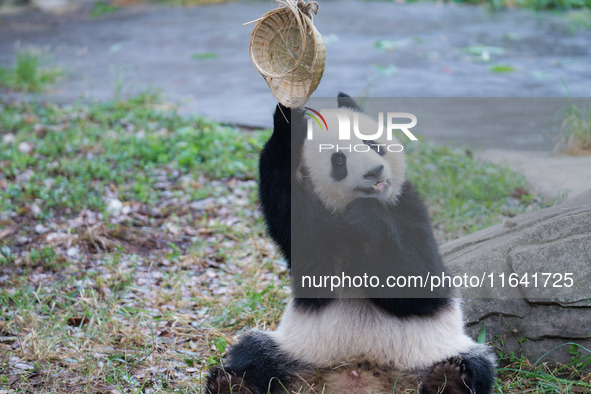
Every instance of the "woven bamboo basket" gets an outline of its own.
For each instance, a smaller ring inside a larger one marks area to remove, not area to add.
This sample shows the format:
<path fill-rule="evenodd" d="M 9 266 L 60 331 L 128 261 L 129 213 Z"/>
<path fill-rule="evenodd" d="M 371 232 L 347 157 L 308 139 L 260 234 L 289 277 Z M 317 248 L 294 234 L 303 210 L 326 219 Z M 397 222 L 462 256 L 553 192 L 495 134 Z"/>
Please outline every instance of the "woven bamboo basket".
<path fill-rule="evenodd" d="M 319 84 L 324 71 L 325 61 L 325 48 L 321 35 L 313 25 L 312 14 L 317 14 L 318 6 L 317 2 L 309 2 L 289 0 L 281 0 L 279 7 L 266 13 L 259 19 L 250 36 L 249 49 L 251 59 L 255 67 L 265 79 L 276 99 L 286 107 L 294 108 L 303 106 Z"/>

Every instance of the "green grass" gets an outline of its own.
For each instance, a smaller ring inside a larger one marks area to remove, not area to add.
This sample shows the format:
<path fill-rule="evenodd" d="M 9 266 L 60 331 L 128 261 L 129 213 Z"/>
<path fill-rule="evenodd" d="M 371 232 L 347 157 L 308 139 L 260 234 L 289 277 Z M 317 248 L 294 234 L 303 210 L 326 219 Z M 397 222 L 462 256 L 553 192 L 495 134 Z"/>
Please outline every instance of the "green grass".
<path fill-rule="evenodd" d="M 591 30 L 591 9 L 582 9 L 584 10 L 579 10 L 568 12 L 567 17 L 571 24 L 571 29 L 573 33 L 583 30 Z"/>
<path fill-rule="evenodd" d="M 498 65 L 494 65 L 490 66 L 490 70 L 493 72 L 498 73 L 508 73 L 516 71 L 514 70 L 516 69 L 512 66 L 511 65 L 497 64 Z"/>
<path fill-rule="evenodd" d="M 476 231 L 501 222 L 505 217 L 511 217 L 529 210 L 544 207 L 543 203 L 527 190 L 527 184 L 523 176 L 514 172 L 508 168 L 474 160 L 469 150 L 421 142 L 416 144 L 408 144 L 407 149 L 409 166 L 407 175 L 424 197 L 430 209 L 434 227 L 447 239 Z"/>
<path fill-rule="evenodd" d="M 198 53 L 191 56 L 192 59 L 195 60 L 211 60 L 219 58 L 217 53 L 208 52 L 204 52 L 206 53 Z"/>
<path fill-rule="evenodd" d="M 575 155 L 586 155 L 591 154 L 591 107 L 572 104 L 569 108 L 561 125 L 561 130 L 562 136 L 556 148 L 566 154 Z"/>
<path fill-rule="evenodd" d="M 244 132 L 200 117 L 182 117 L 149 93 L 125 100 L 66 106 L 30 103 L 0 104 L 0 167 L 0 278 L 0 389 L 21 392 L 143 392 L 200 392 L 204 371 L 217 363 L 236 335 L 249 328 L 274 329 L 289 298 L 289 276 L 279 254 L 265 234 L 264 224 L 257 210 L 257 157 L 270 131 Z M 429 204 L 438 238 L 444 241 L 500 222 L 505 218 L 540 206 L 535 197 L 527 192 L 524 179 L 508 169 L 475 161 L 469 151 L 421 142 L 408 148 L 409 175 Z M 513 358 L 509 367 L 501 370 L 497 392 L 514 392 L 553 387 L 566 393 L 571 386 L 586 389 L 590 377 L 578 372 L 551 369 Z"/>
<path fill-rule="evenodd" d="M 23 212 L 32 201 L 38 200 L 43 215 L 55 215 L 59 213 L 74 213 L 83 208 L 101 211 L 104 207 L 104 189 L 115 184 L 121 201 L 156 202 L 159 193 L 153 184 L 189 174 L 197 181 L 200 175 L 213 179 L 236 177 L 243 179 L 254 179 L 258 151 L 267 133 L 257 132 L 246 134 L 201 118 L 184 119 L 171 112 L 153 111 L 154 96 L 146 94 L 127 101 L 111 102 L 85 107 L 62 108 L 54 105 L 39 106 L 27 104 L 14 106 L 0 105 L 0 122 L 12 140 L 0 153 L 0 162 L 4 163 L 3 172 L 9 183 L 0 193 L 0 210 Z M 28 170 L 31 175 L 27 182 L 14 181 Z M 25 154 L 18 148 L 22 143 L 32 147 L 32 151 Z M 190 193 L 197 196 L 204 194 L 197 188 Z"/>
<path fill-rule="evenodd" d="M 50 85 L 56 82 L 63 73 L 59 68 L 45 66 L 47 62 L 45 58 L 39 51 L 31 49 L 32 50 L 24 50 L 17 52 L 16 65 L 11 69 L 0 68 L 0 88 L 7 88 L 13 90 L 31 92 L 40 92 L 46 89 Z"/>
<path fill-rule="evenodd" d="M 121 10 L 121 7 L 116 6 L 106 2 L 101 1 L 97 1 L 97 2 L 93 4 L 93 7 L 91 11 L 91 17 L 96 18 L 109 14 L 111 14 L 120 10 Z"/>
<path fill-rule="evenodd" d="M 517 0 L 515 2 L 518 6 L 532 9 L 537 10 L 551 9 L 564 10 L 579 9 L 584 8 L 588 9 L 591 8 L 591 0 Z"/>

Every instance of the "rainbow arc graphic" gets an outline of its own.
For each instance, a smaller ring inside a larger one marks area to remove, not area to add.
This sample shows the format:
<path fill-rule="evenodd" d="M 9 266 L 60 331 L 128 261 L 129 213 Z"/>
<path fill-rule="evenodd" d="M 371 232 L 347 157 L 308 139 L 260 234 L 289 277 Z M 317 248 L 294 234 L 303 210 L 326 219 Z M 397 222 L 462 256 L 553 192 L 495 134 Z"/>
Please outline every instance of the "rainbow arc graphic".
<path fill-rule="evenodd" d="M 309 116 L 317 122 L 321 130 L 327 129 L 325 130 L 328 131 L 328 127 L 326 122 L 323 116 L 317 111 L 308 107 L 303 107 L 303 108 L 308 111 L 304 114 Z M 323 127 L 322 123 L 323 123 L 325 127 L 323 129 Z M 321 124 L 320 120 L 323 120 Z"/>

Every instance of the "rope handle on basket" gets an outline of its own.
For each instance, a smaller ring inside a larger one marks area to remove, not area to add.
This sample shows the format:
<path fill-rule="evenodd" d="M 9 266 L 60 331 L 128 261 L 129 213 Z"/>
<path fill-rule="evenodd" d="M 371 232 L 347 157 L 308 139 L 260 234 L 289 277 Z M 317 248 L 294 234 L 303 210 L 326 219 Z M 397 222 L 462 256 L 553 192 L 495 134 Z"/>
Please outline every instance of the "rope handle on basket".
<path fill-rule="evenodd" d="M 298 0 L 297 5 L 298 9 L 312 19 L 312 12 L 317 15 L 319 7 L 318 2 L 312 1 L 306 2 L 302 0 Z M 244 26 L 263 20 L 264 16 L 256 19 L 248 22 L 243 23 L 243 27 Z M 281 6 L 287 6 L 286 1 L 277 0 Z"/>
<path fill-rule="evenodd" d="M 316 15 L 317 15 L 319 6 L 317 2 L 316 1 L 312 1 L 306 2 L 302 0 L 298 0 L 297 5 L 298 8 L 309 17 L 312 18 L 312 12 Z"/>
<path fill-rule="evenodd" d="M 309 25 L 310 29 L 314 32 L 314 28 L 312 20 L 312 13 L 316 15 L 319 7 L 318 3 L 314 1 L 307 2 L 302 0 L 277 0 L 281 7 L 288 7 L 293 13 L 300 31 L 300 41 L 302 45 L 300 52 L 300 54 L 292 68 L 280 74 L 274 74 L 262 68 L 254 59 L 252 54 L 253 48 L 252 40 L 254 35 L 252 33 L 249 45 L 249 51 L 255 67 L 263 76 L 271 78 L 281 78 L 289 74 L 299 66 L 303 60 L 306 47 L 306 38 L 305 36 L 308 29 L 306 28 L 305 24 Z M 255 22 L 259 22 L 267 17 L 268 14 L 276 12 L 277 8 L 268 12 L 258 19 L 244 24 L 245 25 Z M 314 62 L 316 59 L 316 52 L 314 55 Z M 258 28 L 255 25 L 255 30 Z"/>

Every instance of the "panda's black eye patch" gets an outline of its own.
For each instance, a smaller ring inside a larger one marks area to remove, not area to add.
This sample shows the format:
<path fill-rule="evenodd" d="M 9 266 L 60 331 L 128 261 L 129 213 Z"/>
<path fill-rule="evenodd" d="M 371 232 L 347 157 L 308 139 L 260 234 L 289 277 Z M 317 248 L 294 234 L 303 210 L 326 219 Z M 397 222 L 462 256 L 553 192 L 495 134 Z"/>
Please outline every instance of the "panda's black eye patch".
<path fill-rule="evenodd" d="M 386 151 L 386 147 L 382 144 L 378 144 L 378 143 L 372 140 L 363 140 L 364 144 L 365 144 L 370 147 L 373 151 L 377 153 L 381 156 L 385 155 Z"/>
<path fill-rule="evenodd" d="M 331 162 L 332 166 L 331 175 L 335 180 L 339 181 L 345 178 L 347 175 L 346 156 L 342 152 L 332 153 Z"/>

